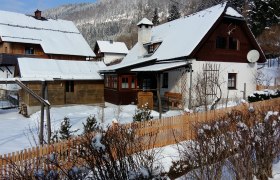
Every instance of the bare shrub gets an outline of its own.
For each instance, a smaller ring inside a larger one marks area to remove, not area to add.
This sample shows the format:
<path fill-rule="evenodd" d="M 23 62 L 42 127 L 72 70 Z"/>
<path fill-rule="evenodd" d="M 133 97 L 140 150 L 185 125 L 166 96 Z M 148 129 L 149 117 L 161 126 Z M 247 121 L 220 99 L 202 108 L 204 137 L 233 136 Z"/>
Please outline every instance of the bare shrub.
<path fill-rule="evenodd" d="M 256 177 L 261 180 L 265 180 L 272 177 L 272 166 L 273 162 L 280 154 L 279 146 L 280 142 L 280 126 L 279 105 L 275 105 L 270 109 L 262 107 L 256 108 L 251 107 L 248 109 L 234 110 L 210 123 L 203 123 L 195 126 L 196 138 L 195 140 L 182 143 L 180 145 L 179 151 L 181 156 L 180 161 L 174 162 L 170 172 L 178 172 L 177 176 L 187 174 L 187 176 L 196 179 L 221 179 L 226 175 L 234 179 L 252 179 Z"/>
<path fill-rule="evenodd" d="M 37 163 L 33 163 L 33 159 L 26 161 L 26 165 L 18 164 L 14 161 L 7 162 L 10 172 L 5 174 L 7 179 L 13 178 L 18 179 L 88 179 L 105 180 L 110 179 L 114 180 L 125 179 L 145 179 L 160 178 L 163 169 L 157 158 L 158 150 L 146 150 L 141 137 L 136 136 L 135 131 L 126 127 L 116 125 L 105 130 L 98 126 L 93 126 L 97 129 L 92 133 L 88 133 L 74 140 L 70 140 L 66 143 L 68 147 L 63 151 L 54 151 L 49 155 L 35 159 L 42 159 Z M 151 144 L 155 143 L 156 138 L 150 138 L 147 142 Z"/>

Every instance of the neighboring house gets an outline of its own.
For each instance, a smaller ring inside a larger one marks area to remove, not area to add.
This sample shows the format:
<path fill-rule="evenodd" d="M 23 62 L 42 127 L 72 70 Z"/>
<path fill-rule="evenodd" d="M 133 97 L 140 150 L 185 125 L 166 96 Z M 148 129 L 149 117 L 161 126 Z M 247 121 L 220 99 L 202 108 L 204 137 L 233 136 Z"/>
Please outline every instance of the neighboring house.
<path fill-rule="evenodd" d="M 102 61 L 107 65 L 118 63 L 127 55 L 128 51 L 127 46 L 122 42 L 115 42 L 111 40 L 109 41 L 97 41 L 94 48 L 94 52 L 96 55 L 96 57 L 94 59 L 97 61 Z"/>
<path fill-rule="evenodd" d="M 104 86 L 103 77 L 98 72 L 99 69 L 106 66 L 103 62 L 83 61 L 75 61 L 59 60 L 35 58 L 18 58 L 18 65 L 16 69 L 16 77 L 35 93 L 41 96 L 42 82 L 46 83 L 48 95 L 47 99 L 52 106 L 71 104 L 104 104 Z M 19 93 L 20 95 L 21 103 L 24 103 L 27 107 L 27 114 L 32 114 L 40 109 L 40 103 L 28 93 L 21 89 Z"/>
<path fill-rule="evenodd" d="M 47 19 L 41 16 L 41 11 L 37 10 L 33 16 L 17 13 L 4 11 L 0 11 L 0 71 L 1 69 L 0 77 L 2 78 L 13 77 L 14 71 L 14 67 L 16 66 L 18 57 L 31 57 L 53 59 L 76 60 L 81 60 L 92 59 L 95 55 L 81 34 L 73 23 L 74 22 L 56 19 Z M 8 87 L 5 85 L 0 85 L 0 89 L 18 89 L 14 86 Z"/>
<path fill-rule="evenodd" d="M 130 51 L 120 64 L 107 67 L 99 71 L 104 74 L 105 84 L 105 101 L 117 104 L 129 104 L 138 102 L 137 95 L 139 91 L 151 91 L 156 98 L 158 93 L 162 96 L 170 92 L 176 95 L 181 94 L 183 105 L 188 106 L 189 99 L 196 100 L 201 98 L 196 90 L 195 81 L 201 74 L 205 77 L 219 78 L 219 82 L 222 92 L 222 98 L 244 97 L 256 89 L 255 75 L 257 68 L 257 63 L 250 63 L 247 59 L 248 52 L 254 51 L 254 61 L 265 62 L 265 57 L 244 19 L 237 11 L 223 3 L 179 19 L 157 26 L 153 27 L 152 22 L 145 18 L 137 24 L 138 28 L 138 42 Z M 214 91 L 210 86 L 205 94 L 212 96 L 207 97 L 209 102 L 215 100 L 215 96 L 219 92 L 215 86 Z"/>

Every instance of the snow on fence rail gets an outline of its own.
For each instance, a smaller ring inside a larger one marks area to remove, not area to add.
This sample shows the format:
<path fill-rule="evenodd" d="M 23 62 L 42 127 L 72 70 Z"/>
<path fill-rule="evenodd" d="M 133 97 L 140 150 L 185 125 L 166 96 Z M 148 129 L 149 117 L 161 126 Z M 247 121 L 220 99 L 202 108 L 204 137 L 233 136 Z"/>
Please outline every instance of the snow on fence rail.
<path fill-rule="evenodd" d="M 146 149 L 161 147 L 179 142 L 179 141 L 190 140 L 195 138 L 194 126 L 199 123 L 208 122 L 213 122 L 227 113 L 233 110 L 248 110 L 248 104 L 243 104 L 238 106 L 222 109 L 199 113 L 194 113 L 171 117 L 163 118 L 159 120 L 153 120 L 144 122 L 132 123 L 121 125 L 127 128 L 131 128 L 136 130 L 136 135 L 141 138 L 143 145 Z M 16 152 L 0 155 L 0 177 L 7 174 L 10 170 L 14 170 L 13 164 L 25 169 L 24 165 L 28 163 L 29 166 L 37 167 L 36 165 L 43 163 L 44 167 L 52 168 L 50 164 L 44 163 L 46 159 L 51 157 L 55 152 L 57 160 L 64 162 L 63 166 L 71 166 L 71 161 L 69 162 L 70 157 L 75 151 L 75 147 L 78 147 L 80 142 L 83 137 L 77 137 L 66 141 L 54 144 L 35 147 Z M 255 108 L 262 108 L 268 111 L 273 110 L 279 106 L 280 106 L 280 98 L 256 102 L 249 104 Z M 151 138 L 155 139 L 154 143 L 149 142 Z"/>

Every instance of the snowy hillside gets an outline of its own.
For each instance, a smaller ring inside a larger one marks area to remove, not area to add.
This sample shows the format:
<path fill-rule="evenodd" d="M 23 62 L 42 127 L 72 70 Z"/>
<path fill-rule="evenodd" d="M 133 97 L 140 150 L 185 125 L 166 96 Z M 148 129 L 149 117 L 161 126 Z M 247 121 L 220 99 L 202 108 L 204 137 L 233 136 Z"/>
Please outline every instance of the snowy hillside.
<path fill-rule="evenodd" d="M 145 17 L 152 19 L 154 12 L 155 8 L 158 8 L 158 13 L 161 21 L 165 21 L 168 15 L 168 8 L 170 4 L 171 0 L 100 0 L 99 2 L 93 3 L 71 4 L 48 10 L 42 13 L 45 17 L 54 18 L 64 19 L 74 21 L 78 28 L 89 43 L 92 48 L 96 40 L 107 40 L 112 39 L 114 40 L 121 35 L 126 35 L 131 33 L 136 32 L 136 25 L 138 21 Z M 186 2 L 183 0 L 179 0 L 181 12 L 181 14 L 188 14 L 192 12 L 192 8 L 189 8 L 194 6 L 191 2 L 193 1 Z"/>

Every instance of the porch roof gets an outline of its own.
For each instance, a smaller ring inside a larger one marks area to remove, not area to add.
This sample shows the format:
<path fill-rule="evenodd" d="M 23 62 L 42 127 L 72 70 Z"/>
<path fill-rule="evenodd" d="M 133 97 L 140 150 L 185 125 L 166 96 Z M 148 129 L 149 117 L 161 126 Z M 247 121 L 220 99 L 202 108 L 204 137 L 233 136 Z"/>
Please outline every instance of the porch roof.
<path fill-rule="evenodd" d="M 173 62 L 159 63 L 143 67 L 137 68 L 130 70 L 133 72 L 149 72 L 151 71 L 156 72 L 163 71 L 176 68 L 185 66 L 190 63 L 187 62 L 185 61 L 183 62 Z"/>

